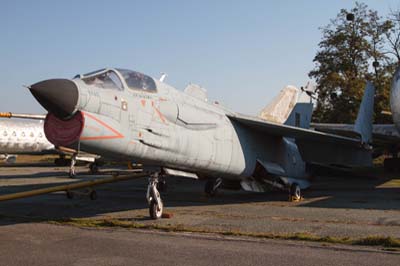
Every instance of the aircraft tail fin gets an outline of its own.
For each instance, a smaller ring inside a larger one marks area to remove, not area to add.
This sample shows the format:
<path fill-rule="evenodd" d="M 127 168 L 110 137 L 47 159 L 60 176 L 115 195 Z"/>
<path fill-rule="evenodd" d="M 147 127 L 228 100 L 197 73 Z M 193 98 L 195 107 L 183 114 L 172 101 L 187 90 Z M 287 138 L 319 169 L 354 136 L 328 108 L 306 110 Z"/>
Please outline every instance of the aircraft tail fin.
<path fill-rule="evenodd" d="M 372 83 L 368 81 L 366 86 L 357 117 L 354 128 L 354 131 L 358 133 L 361 137 L 363 143 L 372 143 L 372 125 L 373 121 L 374 103 L 375 88 Z"/>
<path fill-rule="evenodd" d="M 264 120 L 281 124 L 298 127 L 305 128 L 309 128 L 310 126 L 313 109 L 312 96 L 314 93 L 315 88 L 312 88 L 310 83 L 308 83 L 305 89 L 300 90 L 295 87 L 290 85 L 281 90 L 279 94 L 260 112 L 259 117 Z"/>
<path fill-rule="evenodd" d="M 307 129 L 311 127 L 310 126 L 313 110 L 313 103 L 311 102 L 298 102 L 293 109 L 288 118 L 285 122 L 284 124 L 290 126 L 298 127 Z"/>
<path fill-rule="evenodd" d="M 272 122 L 283 124 L 288 118 L 293 109 L 297 102 L 299 91 L 296 87 L 289 85 L 282 89 L 278 95 L 264 108 L 263 108 L 259 114 L 259 118 L 267 121 Z"/>
<path fill-rule="evenodd" d="M 304 90 L 302 87 L 298 100 L 284 124 L 286 125 L 303 128 L 307 129 L 311 127 L 310 126 L 313 110 L 313 106 L 312 99 L 315 89 L 309 82 Z"/>

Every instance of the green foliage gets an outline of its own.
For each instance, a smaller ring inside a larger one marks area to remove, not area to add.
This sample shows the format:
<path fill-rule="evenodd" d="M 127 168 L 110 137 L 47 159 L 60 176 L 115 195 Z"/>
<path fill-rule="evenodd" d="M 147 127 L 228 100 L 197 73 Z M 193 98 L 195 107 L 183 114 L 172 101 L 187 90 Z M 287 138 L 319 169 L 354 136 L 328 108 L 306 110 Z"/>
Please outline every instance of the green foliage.
<path fill-rule="evenodd" d="M 346 123 L 354 123 L 367 80 L 372 81 L 376 88 L 375 107 L 375 123 L 391 123 L 391 118 L 381 114 L 381 110 L 389 110 L 389 101 L 391 77 L 394 72 L 394 61 L 386 51 L 388 36 L 392 37 L 397 34 L 393 30 L 395 24 L 392 19 L 382 19 L 376 11 L 369 10 L 365 4 L 356 3 L 354 8 L 349 11 L 345 9 L 340 10 L 336 18 L 331 20 L 329 24 L 321 29 L 323 34 L 318 51 L 314 59 L 315 67 L 308 75 L 315 79 L 317 84 L 318 99 L 314 117 L 315 122 Z M 350 13 L 354 14 L 354 19 L 350 22 L 345 17 Z"/>

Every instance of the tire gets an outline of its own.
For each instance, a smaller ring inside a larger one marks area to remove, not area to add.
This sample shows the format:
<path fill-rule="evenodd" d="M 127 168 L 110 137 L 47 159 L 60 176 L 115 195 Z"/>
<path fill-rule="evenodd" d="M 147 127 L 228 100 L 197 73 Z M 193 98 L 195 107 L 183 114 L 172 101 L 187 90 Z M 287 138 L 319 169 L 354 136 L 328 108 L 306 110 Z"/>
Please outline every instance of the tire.
<path fill-rule="evenodd" d="M 300 187 L 297 183 L 293 183 L 290 188 L 290 193 L 291 199 L 297 201 L 301 200 L 301 191 Z"/>
<path fill-rule="evenodd" d="M 216 195 L 216 190 L 214 190 L 214 180 L 207 180 L 207 182 L 206 182 L 204 191 L 208 196 L 213 197 Z"/>
<path fill-rule="evenodd" d="M 54 164 L 57 166 L 63 166 L 63 162 L 61 160 L 63 159 L 59 158 L 57 158 L 54 160 Z"/>
<path fill-rule="evenodd" d="M 92 174 L 97 174 L 99 171 L 98 165 L 95 163 L 91 163 L 89 167 L 91 175 Z"/>
<path fill-rule="evenodd" d="M 73 193 L 69 191 L 66 191 L 66 197 L 69 199 L 73 199 Z"/>
<path fill-rule="evenodd" d="M 96 200 L 97 198 L 97 192 L 94 190 L 90 192 L 89 196 L 91 200 Z"/>
<path fill-rule="evenodd" d="M 161 202 L 161 208 L 158 208 L 157 202 L 154 200 L 152 200 L 149 207 L 149 213 L 151 218 L 155 220 L 161 218 L 162 216 L 163 209 L 163 205 Z"/>

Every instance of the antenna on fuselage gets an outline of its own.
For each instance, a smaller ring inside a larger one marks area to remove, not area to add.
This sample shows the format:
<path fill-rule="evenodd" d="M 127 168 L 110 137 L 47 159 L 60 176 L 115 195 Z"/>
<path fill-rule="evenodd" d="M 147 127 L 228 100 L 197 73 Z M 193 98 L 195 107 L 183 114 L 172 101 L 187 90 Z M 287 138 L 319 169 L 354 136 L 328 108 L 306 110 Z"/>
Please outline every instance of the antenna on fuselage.
<path fill-rule="evenodd" d="M 161 76 L 159 80 L 160 82 L 164 82 L 164 81 L 168 75 L 165 73 L 163 72 L 162 71 Z"/>

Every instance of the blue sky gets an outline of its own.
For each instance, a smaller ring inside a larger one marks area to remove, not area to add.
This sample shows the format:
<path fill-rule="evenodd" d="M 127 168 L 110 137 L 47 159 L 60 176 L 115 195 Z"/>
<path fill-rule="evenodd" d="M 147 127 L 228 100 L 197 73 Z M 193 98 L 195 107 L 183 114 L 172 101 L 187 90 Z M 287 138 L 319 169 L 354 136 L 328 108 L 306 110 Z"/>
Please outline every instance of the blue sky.
<path fill-rule="evenodd" d="M 0 11 L 0 92 L 0 111 L 41 113 L 45 112 L 22 85 L 28 85 L 47 78 L 67 78 L 104 67 L 121 67 L 136 70 L 158 78 L 161 72 L 169 73 L 166 82 L 181 90 L 190 82 L 199 84 L 206 88 L 210 99 L 218 100 L 234 110 L 248 114 L 255 114 L 287 84 L 302 86 L 309 80 L 307 75 L 314 65 L 312 61 L 316 53 L 321 36 L 320 27 L 325 25 L 343 8 L 351 9 L 356 1 L 343 0 L 331 1 L 298 0 L 264 1 L 183 1 L 39 1 L 16 1 L 2 0 Z M 392 9 L 400 9 L 400 2 L 389 0 L 363 1 L 384 16 Z"/>

